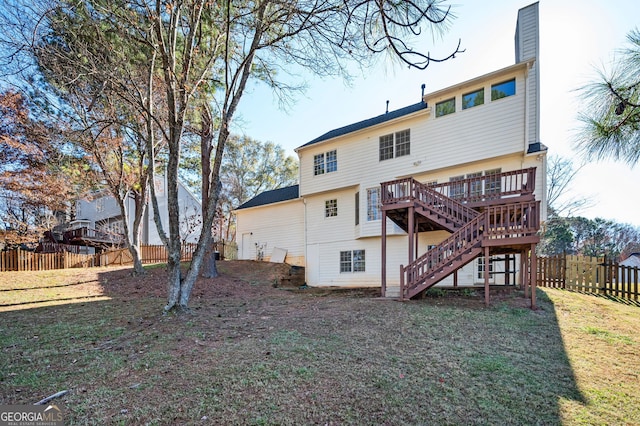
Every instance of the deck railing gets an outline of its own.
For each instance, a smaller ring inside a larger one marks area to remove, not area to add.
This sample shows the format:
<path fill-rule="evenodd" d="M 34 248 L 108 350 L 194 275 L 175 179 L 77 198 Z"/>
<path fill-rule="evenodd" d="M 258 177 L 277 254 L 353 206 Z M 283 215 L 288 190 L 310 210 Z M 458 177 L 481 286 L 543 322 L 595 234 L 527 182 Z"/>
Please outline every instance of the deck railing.
<path fill-rule="evenodd" d="M 79 228 L 73 229 L 65 231 L 65 237 L 71 240 L 83 240 L 107 243 L 110 244 L 119 245 L 124 243 L 124 236 L 116 233 L 98 230 L 86 227 Z"/>
<path fill-rule="evenodd" d="M 417 188 L 427 188 L 431 191 L 463 204 L 470 203 L 479 203 L 504 198 L 533 194 L 535 187 L 536 167 L 468 178 L 431 185 L 422 184 L 412 178 L 401 179 L 382 183 L 382 204 L 393 204 L 420 198 Z"/>
<path fill-rule="evenodd" d="M 532 168 L 517 170 L 462 179 L 433 185 L 432 188 L 442 194 L 455 199 L 463 203 L 471 203 L 480 202 L 515 196 L 532 194 L 535 189 L 535 181 L 536 167 Z"/>
<path fill-rule="evenodd" d="M 487 207 L 486 212 L 487 229 L 484 236 L 489 239 L 499 239 L 524 237 L 534 235 L 537 233 L 540 227 L 540 201 L 525 202 L 491 206 Z"/>

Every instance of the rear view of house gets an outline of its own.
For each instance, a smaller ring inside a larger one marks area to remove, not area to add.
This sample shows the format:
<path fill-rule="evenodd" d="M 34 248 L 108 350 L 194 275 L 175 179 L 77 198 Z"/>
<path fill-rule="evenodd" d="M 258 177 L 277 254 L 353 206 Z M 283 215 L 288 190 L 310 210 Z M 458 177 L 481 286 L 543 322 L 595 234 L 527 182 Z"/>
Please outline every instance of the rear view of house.
<path fill-rule="evenodd" d="M 300 183 L 296 186 L 261 194 L 237 208 L 238 255 L 243 259 L 268 258 L 273 253 L 286 253 L 285 262 L 306 266 L 306 283 L 311 286 L 379 286 L 386 297 L 412 298 L 434 285 L 461 286 L 519 283 L 531 278 L 524 274 L 534 261 L 540 221 L 546 217 L 546 147 L 541 143 L 539 122 L 538 3 L 518 11 L 515 40 L 516 64 L 422 96 L 420 102 L 388 113 L 329 131 L 296 149 L 300 162 Z"/>

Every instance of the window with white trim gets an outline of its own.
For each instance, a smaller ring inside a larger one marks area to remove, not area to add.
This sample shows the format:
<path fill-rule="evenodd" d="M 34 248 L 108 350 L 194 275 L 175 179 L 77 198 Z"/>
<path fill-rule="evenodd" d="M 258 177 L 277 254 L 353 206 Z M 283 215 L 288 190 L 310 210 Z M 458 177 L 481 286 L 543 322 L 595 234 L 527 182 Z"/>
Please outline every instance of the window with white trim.
<path fill-rule="evenodd" d="M 338 214 L 337 203 L 337 199 L 333 199 L 329 200 L 325 200 L 325 216 L 326 218 L 331 217 L 336 217 Z"/>
<path fill-rule="evenodd" d="M 322 154 L 318 154 L 314 155 L 314 175 L 320 175 L 325 173 L 324 153 L 320 153 Z"/>
<path fill-rule="evenodd" d="M 502 179 L 500 175 L 501 173 L 501 168 L 498 168 L 485 171 L 485 194 L 499 194 L 501 191 L 501 186 L 502 188 L 501 181 Z"/>
<path fill-rule="evenodd" d="M 450 186 L 449 197 L 455 199 L 464 197 L 465 189 L 464 179 L 465 177 L 464 175 L 455 176 L 450 178 Z"/>
<path fill-rule="evenodd" d="M 379 161 L 382 161 L 402 156 L 410 155 L 410 129 L 399 131 L 394 134 L 391 134 L 380 136 L 379 141 Z"/>
<path fill-rule="evenodd" d="M 105 207 L 106 197 L 101 197 L 96 200 L 96 212 L 100 213 L 104 211 L 105 209 Z"/>
<path fill-rule="evenodd" d="M 336 149 L 331 151 L 326 152 L 326 173 L 329 173 L 337 171 L 337 153 Z"/>
<path fill-rule="evenodd" d="M 435 113 L 436 117 L 439 117 L 450 114 L 455 113 L 455 98 L 451 98 L 451 99 L 436 103 L 436 111 Z"/>
<path fill-rule="evenodd" d="M 381 191 L 379 187 L 377 188 L 371 188 L 367 189 L 367 221 L 373 221 L 381 219 L 381 212 L 380 195 Z"/>
<path fill-rule="evenodd" d="M 364 272 L 366 268 L 365 265 L 365 250 L 354 250 L 350 251 L 340 251 L 340 273 L 355 272 Z"/>
<path fill-rule="evenodd" d="M 506 97 L 512 96 L 516 94 L 516 89 L 515 78 L 501 83 L 495 84 L 491 86 L 491 100 L 494 101 Z"/>
<path fill-rule="evenodd" d="M 484 282 L 485 265 L 487 264 L 486 260 L 484 256 L 477 257 L 477 266 L 476 271 L 477 269 L 476 282 Z M 488 262 L 489 279 L 491 282 L 494 278 L 494 262 L 491 256 Z"/>
<path fill-rule="evenodd" d="M 333 150 L 327 152 L 314 155 L 314 175 L 321 175 L 327 173 L 336 172 L 338 168 L 337 165 L 337 150 Z"/>
<path fill-rule="evenodd" d="M 471 108 L 475 106 L 482 105 L 484 104 L 484 87 L 473 92 L 468 93 L 462 95 L 462 110 L 466 109 Z"/>
<path fill-rule="evenodd" d="M 482 172 L 476 172 L 474 173 L 467 174 L 467 179 L 472 179 L 469 184 L 469 197 L 476 197 L 482 195 Z M 477 179 L 473 179 L 474 178 L 479 178 Z"/>

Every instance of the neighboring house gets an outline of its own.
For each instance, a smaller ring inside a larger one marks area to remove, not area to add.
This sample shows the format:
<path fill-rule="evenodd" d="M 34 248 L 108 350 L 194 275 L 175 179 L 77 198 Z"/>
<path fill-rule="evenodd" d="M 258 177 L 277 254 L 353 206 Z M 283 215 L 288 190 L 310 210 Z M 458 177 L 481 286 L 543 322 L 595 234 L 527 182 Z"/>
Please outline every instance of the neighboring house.
<path fill-rule="evenodd" d="M 76 200 L 76 219 L 66 224 L 56 233 L 48 234 L 47 238 L 55 243 L 60 243 L 76 246 L 80 248 L 77 252 L 84 253 L 94 253 L 108 247 L 124 245 L 124 227 L 123 218 L 116 199 L 106 191 L 95 195 L 89 200 Z M 197 243 L 201 227 L 201 203 L 188 189 L 183 183 L 178 182 L 178 194 L 180 209 L 180 226 L 181 238 L 184 242 Z M 152 204 L 149 202 L 144 214 L 141 226 L 140 243 L 146 245 L 162 245 L 154 220 Z M 164 177 L 155 177 L 155 188 L 161 220 L 166 233 L 168 233 L 168 209 L 167 204 L 166 181 Z M 135 205 L 132 197 L 127 197 L 125 203 L 129 216 L 129 229 L 131 234 L 133 227 Z"/>
<path fill-rule="evenodd" d="M 262 193 L 236 209 L 239 259 L 269 259 L 272 254 L 286 252 L 285 262 L 305 267 L 308 286 L 380 286 L 384 296 L 411 298 L 434 284 L 445 285 L 513 284 L 532 278 L 523 272 L 535 268 L 535 249 L 540 221 L 546 219 L 546 147 L 541 143 L 539 121 L 538 2 L 519 10 L 515 40 L 516 64 L 422 96 L 421 102 L 395 111 L 330 131 L 296 149 L 300 162 L 300 185 Z"/>
<path fill-rule="evenodd" d="M 619 263 L 620 266 L 623 266 L 640 268 L 640 253 L 631 253 L 626 259 L 620 262 Z"/>

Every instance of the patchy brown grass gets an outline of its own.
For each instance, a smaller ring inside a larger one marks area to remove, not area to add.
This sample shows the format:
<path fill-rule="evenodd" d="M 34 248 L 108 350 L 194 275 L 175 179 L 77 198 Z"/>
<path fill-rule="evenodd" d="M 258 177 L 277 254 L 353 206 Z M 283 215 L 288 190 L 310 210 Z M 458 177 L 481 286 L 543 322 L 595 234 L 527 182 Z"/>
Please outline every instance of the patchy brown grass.
<path fill-rule="evenodd" d="M 403 303 L 379 299 L 375 290 L 340 291 L 287 289 L 273 287 L 286 272 L 282 265 L 244 261 L 220 262 L 221 278 L 199 280 L 192 295 L 192 312 L 178 317 L 161 315 L 165 294 L 164 267 L 150 268 L 146 277 L 132 278 L 127 269 L 97 269 L 0 274 L 0 404 L 29 404 L 65 388 L 71 392 L 56 401 L 65 408 L 69 424 L 390 424 L 636 424 L 640 418 L 640 338 L 640 308 L 589 296 L 555 290 L 539 292 L 540 309 L 532 312 L 518 292 L 492 295 L 492 307 L 484 308 L 482 296 L 466 292 L 452 296 L 443 293 L 418 301 Z"/>

